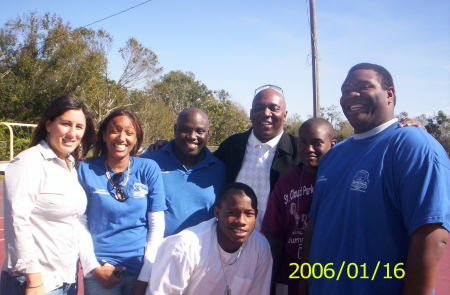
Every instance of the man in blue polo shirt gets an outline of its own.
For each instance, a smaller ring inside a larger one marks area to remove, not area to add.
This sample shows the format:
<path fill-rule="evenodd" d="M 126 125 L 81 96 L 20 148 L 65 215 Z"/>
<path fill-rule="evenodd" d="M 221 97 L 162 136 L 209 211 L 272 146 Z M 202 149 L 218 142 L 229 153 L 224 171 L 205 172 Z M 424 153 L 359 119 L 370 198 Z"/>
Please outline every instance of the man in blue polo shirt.
<path fill-rule="evenodd" d="M 196 225 L 213 217 L 213 207 L 216 195 L 225 184 L 225 165 L 212 154 L 206 146 L 209 135 L 209 122 L 208 117 L 202 110 L 195 108 L 188 108 L 181 112 L 174 127 L 175 138 L 158 151 L 144 153 L 141 157 L 152 159 L 157 162 L 161 169 L 165 188 L 167 211 L 165 211 L 165 236 L 175 234 L 188 227 Z"/>

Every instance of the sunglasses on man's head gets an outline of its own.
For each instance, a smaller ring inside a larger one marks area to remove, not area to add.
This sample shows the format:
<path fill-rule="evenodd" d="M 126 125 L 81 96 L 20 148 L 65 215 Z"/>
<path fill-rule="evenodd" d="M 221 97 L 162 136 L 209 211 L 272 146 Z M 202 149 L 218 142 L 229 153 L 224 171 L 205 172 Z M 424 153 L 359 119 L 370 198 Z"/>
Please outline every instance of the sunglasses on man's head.
<path fill-rule="evenodd" d="M 265 84 L 267 85 L 263 85 L 255 89 L 255 95 L 259 93 L 261 91 L 269 88 L 274 90 L 278 92 L 283 95 L 284 95 L 283 90 L 281 87 L 271 84 Z"/>

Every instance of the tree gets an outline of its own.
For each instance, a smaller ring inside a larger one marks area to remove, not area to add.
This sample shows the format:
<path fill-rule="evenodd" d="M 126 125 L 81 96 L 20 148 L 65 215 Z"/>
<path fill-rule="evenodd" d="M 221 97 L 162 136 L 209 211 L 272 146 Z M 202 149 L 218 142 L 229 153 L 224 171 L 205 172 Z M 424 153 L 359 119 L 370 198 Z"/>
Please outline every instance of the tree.
<path fill-rule="evenodd" d="M 131 87 L 143 81 L 146 82 L 150 80 L 162 71 L 162 67 L 158 67 L 158 59 L 156 54 L 150 49 L 146 48 L 135 39 L 131 37 L 127 42 L 125 47 L 121 48 L 119 51 L 124 62 L 124 69 L 122 74 L 118 81 L 118 85 L 121 87 Z"/>
<path fill-rule="evenodd" d="M 15 121 L 36 122 L 45 108 L 52 99 L 68 93 L 72 93 L 84 100 L 91 109 L 97 121 L 102 119 L 113 109 L 119 106 L 130 105 L 128 90 L 135 85 L 149 81 L 161 71 L 156 54 L 141 44 L 135 38 L 130 38 L 120 52 L 124 63 L 123 72 L 120 78 L 117 82 L 108 77 L 107 56 L 112 40 L 109 34 L 100 29 L 96 31 L 84 28 L 74 30 L 58 16 L 47 13 L 42 17 L 38 17 L 34 12 L 30 15 L 10 21 L 0 30 L 0 103 L 5 111 L 0 114 L 0 119 L 11 119 Z"/>
<path fill-rule="evenodd" d="M 137 90 L 134 90 L 130 92 L 129 98 L 131 106 L 130 108 L 137 114 L 141 122 L 144 132 L 144 143 L 152 143 L 159 139 L 168 140 L 172 138 L 174 133 L 173 128 L 176 120 L 176 116 L 164 102 L 159 99 L 153 98 L 149 92 Z"/>
<path fill-rule="evenodd" d="M 450 155 L 450 119 L 444 111 L 440 110 L 437 114 L 427 117 L 425 127 L 430 134 L 437 140 L 439 141 L 449 155 Z"/>
<path fill-rule="evenodd" d="M 36 122 L 40 115 L 51 100 L 58 96 L 68 93 L 78 93 L 82 87 L 93 79 L 99 79 L 107 64 L 105 50 L 111 41 L 111 37 L 105 32 L 101 30 L 95 31 L 87 29 L 72 30 L 69 24 L 64 24 L 61 18 L 47 13 L 42 17 L 37 17 L 34 12 L 22 19 L 18 18 L 5 24 L 5 27 L 0 29 L 0 54 L 1 58 L 0 67 L 0 103 L 4 111 L 1 116 L 5 119 L 13 119 L 17 121 Z"/>
<path fill-rule="evenodd" d="M 225 139 L 233 134 L 246 130 L 249 126 L 249 118 L 244 110 L 229 99 L 229 95 L 225 90 L 215 91 L 217 99 L 213 100 L 209 100 L 204 104 L 203 109 L 208 115 L 210 121 L 211 131 L 209 141 L 209 145 L 218 145 Z"/>
<path fill-rule="evenodd" d="M 209 100 L 214 99 L 213 91 L 209 90 L 205 84 L 195 80 L 195 75 L 191 72 L 172 71 L 162 77 L 160 82 L 154 84 L 152 89 L 156 97 L 162 100 L 172 110 L 177 114 L 187 107 L 200 107 Z"/>
<path fill-rule="evenodd" d="M 348 121 L 341 121 L 335 129 L 336 138 L 337 142 L 339 142 L 353 135 L 353 128 Z"/>
<path fill-rule="evenodd" d="M 324 119 L 328 120 L 336 131 L 339 127 L 341 122 L 343 121 L 342 116 L 341 108 L 336 105 L 332 105 L 328 107 L 321 107 L 320 110 L 320 117 L 324 118 Z"/>
<path fill-rule="evenodd" d="M 300 115 L 296 113 L 295 113 L 292 115 L 288 116 L 288 117 L 284 125 L 284 128 L 286 132 L 295 136 L 298 136 L 298 130 L 302 124 L 303 123 Z"/>
<path fill-rule="evenodd" d="M 211 134 L 209 142 L 210 145 L 217 145 L 222 142 L 225 138 L 237 132 L 240 132 L 246 129 L 249 123 L 248 117 L 243 109 L 238 106 L 229 99 L 229 94 L 224 90 L 212 91 L 203 83 L 195 79 L 195 75 L 190 72 L 172 71 L 162 77 L 160 81 L 153 84 L 151 90 L 155 99 L 163 101 L 169 108 L 175 116 L 184 109 L 190 107 L 196 107 L 201 109 L 207 113 L 210 120 L 210 130 Z"/>
<path fill-rule="evenodd" d="M 230 100 L 230 95 L 224 90 L 211 91 L 204 83 L 195 79 L 195 75 L 189 72 L 173 71 L 163 76 L 159 80 L 155 79 L 162 69 L 158 64 L 157 55 L 131 37 L 119 51 L 123 60 L 123 72 L 117 82 L 108 76 L 107 52 L 111 45 L 112 37 L 103 30 L 93 30 L 85 28 L 73 29 L 59 17 L 48 13 L 41 17 L 32 12 L 27 16 L 10 21 L 0 28 L 0 104 L 2 108 L 0 119 L 27 122 L 37 122 L 41 114 L 52 99 L 70 92 L 83 100 L 90 108 L 97 122 L 104 118 L 113 109 L 119 106 L 127 106 L 139 114 L 145 130 L 145 141 L 150 142 L 156 139 L 167 139 L 172 137 L 175 119 L 179 112 L 191 106 L 203 109 L 210 117 L 212 134 L 210 138 L 210 144 L 217 144 L 230 135 L 248 128 L 249 121 L 246 112 Z M 149 85 L 148 89 L 133 89 L 142 85 Z"/>

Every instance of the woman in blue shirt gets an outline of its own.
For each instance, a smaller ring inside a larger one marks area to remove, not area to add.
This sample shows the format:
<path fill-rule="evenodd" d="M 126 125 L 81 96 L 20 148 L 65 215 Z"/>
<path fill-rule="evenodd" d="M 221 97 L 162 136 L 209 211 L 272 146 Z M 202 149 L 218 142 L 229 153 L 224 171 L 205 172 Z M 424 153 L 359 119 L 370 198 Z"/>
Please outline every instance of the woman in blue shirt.
<path fill-rule="evenodd" d="M 150 276 L 151 264 L 156 254 L 157 246 L 163 237 L 164 229 L 164 211 L 166 207 L 161 172 L 157 164 L 152 160 L 135 157 L 143 141 L 143 133 L 142 128 L 136 115 L 125 108 L 118 108 L 113 111 L 101 122 L 97 135 L 97 142 L 94 148 L 94 157 L 80 164 L 78 171 L 80 181 L 88 196 L 88 205 L 87 210 L 88 226 L 93 240 L 95 253 L 99 264 L 106 265 L 110 264 L 123 270 L 115 274 L 120 278 L 119 283 L 113 286 L 98 273 L 86 277 L 84 282 L 86 295 L 113 295 L 129 294 L 134 289 L 144 291 L 148 280 Z"/>

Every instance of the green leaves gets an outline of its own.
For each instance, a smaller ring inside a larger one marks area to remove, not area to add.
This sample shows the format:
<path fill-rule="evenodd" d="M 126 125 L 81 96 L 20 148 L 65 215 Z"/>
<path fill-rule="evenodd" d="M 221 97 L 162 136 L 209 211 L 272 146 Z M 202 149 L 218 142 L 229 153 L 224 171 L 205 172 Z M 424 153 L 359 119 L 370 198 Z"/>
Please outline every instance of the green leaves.
<path fill-rule="evenodd" d="M 55 98 L 68 93 L 72 93 L 84 101 L 90 108 L 97 122 L 104 118 L 111 110 L 119 106 L 126 106 L 138 113 L 144 127 L 146 143 L 159 139 L 169 139 L 173 137 L 173 126 L 179 112 L 190 106 L 201 108 L 209 115 L 211 124 L 210 144 L 217 145 L 229 135 L 245 130 L 249 125 L 248 117 L 245 111 L 230 100 L 229 95 L 225 90 L 212 91 L 201 81 L 196 80 L 194 74 L 190 72 L 172 71 L 157 79 L 163 68 L 159 64 L 157 54 L 131 37 L 119 51 L 123 62 L 123 71 L 117 82 L 108 76 L 108 64 L 107 55 L 113 38 L 103 30 L 94 30 L 83 27 L 74 29 L 59 16 L 48 13 L 42 16 L 32 13 L 10 21 L 0 29 L 0 103 L 1 107 L 0 120 L 30 123 L 36 123 L 49 102 Z"/>

